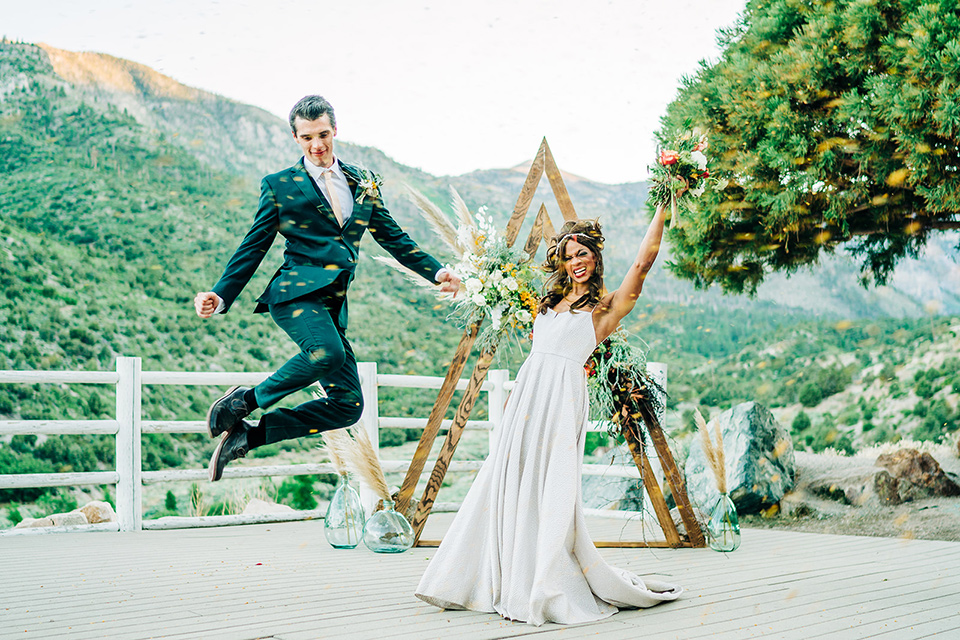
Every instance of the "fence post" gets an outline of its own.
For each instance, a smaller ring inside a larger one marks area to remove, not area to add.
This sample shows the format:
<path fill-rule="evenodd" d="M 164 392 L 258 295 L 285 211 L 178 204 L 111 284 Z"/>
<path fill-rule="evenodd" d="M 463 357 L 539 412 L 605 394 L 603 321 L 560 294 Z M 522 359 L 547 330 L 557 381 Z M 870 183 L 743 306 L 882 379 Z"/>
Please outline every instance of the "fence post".
<path fill-rule="evenodd" d="M 142 366 L 141 359 L 137 357 L 117 357 L 117 366 L 118 380 L 116 388 L 116 416 L 119 427 L 116 437 L 116 466 L 118 477 L 116 492 L 117 517 L 120 531 L 140 531 L 142 527 L 141 432 L 141 376 Z"/>
<path fill-rule="evenodd" d="M 505 388 L 505 384 L 509 379 L 509 370 L 505 369 L 498 369 L 488 371 L 488 381 L 491 385 L 491 389 L 488 393 L 488 418 L 491 423 L 491 427 L 489 433 L 489 453 L 493 452 L 495 445 L 503 415 L 503 411 L 507 396 Z"/>
<path fill-rule="evenodd" d="M 360 376 L 364 407 L 362 417 L 362 427 L 366 429 L 378 458 L 379 458 L 379 423 L 377 362 L 361 362 L 357 365 Z M 367 514 L 371 514 L 379 499 L 370 487 L 360 484 L 361 501 Z"/>

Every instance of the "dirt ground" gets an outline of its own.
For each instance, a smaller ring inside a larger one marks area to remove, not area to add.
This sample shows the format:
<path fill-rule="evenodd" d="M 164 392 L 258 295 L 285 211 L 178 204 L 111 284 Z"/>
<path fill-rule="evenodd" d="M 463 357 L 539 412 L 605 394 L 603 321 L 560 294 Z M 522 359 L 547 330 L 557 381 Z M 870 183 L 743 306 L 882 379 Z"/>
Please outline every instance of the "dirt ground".
<path fill-rule="evenodd" d="M 743 516 L 740 520 L 742 527 L 778 529 L 845 535 L 910 538 L 930 540 L 960 541 L 960 497 L 936 497 L 910 501 L 894 506 L 885 506 L 872 502 L 859 507 L 816 496 L 804 490 L 805 479 L 815 475 L 836 473 L 841 476 L 846 469 L 870 467 L 878 455 L 902 448 L 916 448 L 927 451 L 939 462 L 944 471 L 960 475 L 960 463 L 955 446 L 907 443 L 869 449 L 850 457 L 827 454 L 797 454 L 797 489 L 785 499 L 783 513 L 767 518 L 759 515 Z"/>

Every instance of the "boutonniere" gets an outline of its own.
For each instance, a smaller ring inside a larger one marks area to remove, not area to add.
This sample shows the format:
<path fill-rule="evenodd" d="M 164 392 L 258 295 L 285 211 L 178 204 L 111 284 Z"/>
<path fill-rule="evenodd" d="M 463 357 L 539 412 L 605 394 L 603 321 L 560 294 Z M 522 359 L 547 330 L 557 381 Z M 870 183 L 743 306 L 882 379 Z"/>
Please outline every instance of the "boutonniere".
<path fill-rule="evenodd" d="M 358 195 L 356 200 L 357 204 L 362 204 L 365 197 L 379 197 L 382 184 L 382 178 L 373 172 L 366 169 L 361 169 L 360 178 L 358 182 Z"/>

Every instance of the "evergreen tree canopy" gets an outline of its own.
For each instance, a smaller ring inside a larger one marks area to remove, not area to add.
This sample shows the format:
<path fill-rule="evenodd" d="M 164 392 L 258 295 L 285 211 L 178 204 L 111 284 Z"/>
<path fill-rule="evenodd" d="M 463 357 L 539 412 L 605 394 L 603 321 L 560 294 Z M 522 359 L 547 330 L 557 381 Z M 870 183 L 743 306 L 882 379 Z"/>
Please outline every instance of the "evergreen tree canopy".
<path fill-rule="evenodd" d="M 960 11 L 957 0 L 750 0 L 737 26 L 720 33 L 721 60 L 712 66 L 702 62 L 697 75 L 685 79 L 677 99 L 669 106 L 657 138 L 666 147 L 680 130 L 696 126 L 710 133 L 710 174 L 731 179 L 723 192 L 706 191 L 671 235 L 676 251 L 672 271 L 703 286 L 718 282 L 726 291 L 754 292 L 767 271 L 794 271 L 843 243 L 860 259 L 863 282 L 885 283 L 900 258 L 917 255 L 934 231 L 960 228 Z"/>

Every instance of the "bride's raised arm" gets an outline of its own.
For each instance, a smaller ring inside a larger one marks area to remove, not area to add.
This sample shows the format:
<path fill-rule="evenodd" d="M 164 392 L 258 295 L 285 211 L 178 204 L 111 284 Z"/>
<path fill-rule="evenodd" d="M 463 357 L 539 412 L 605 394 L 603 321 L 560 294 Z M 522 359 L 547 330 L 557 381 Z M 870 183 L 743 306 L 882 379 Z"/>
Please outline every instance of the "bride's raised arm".
<path fill-rule="evenodd" d="M 654 264 L 658 254 L 663 235 L 666 205 L 659 205 L 651 223 L 646 232 L 640 245 L 638 253 L 633 263 L 627 272 L 620 286 L 614 291 L 604 296 L 595 314 L 595 328 L 598 340 L 602 341 L 616 329 L 622 319 L 632 311 L 642 290 L 643 284 L 647 274 Z"/>

